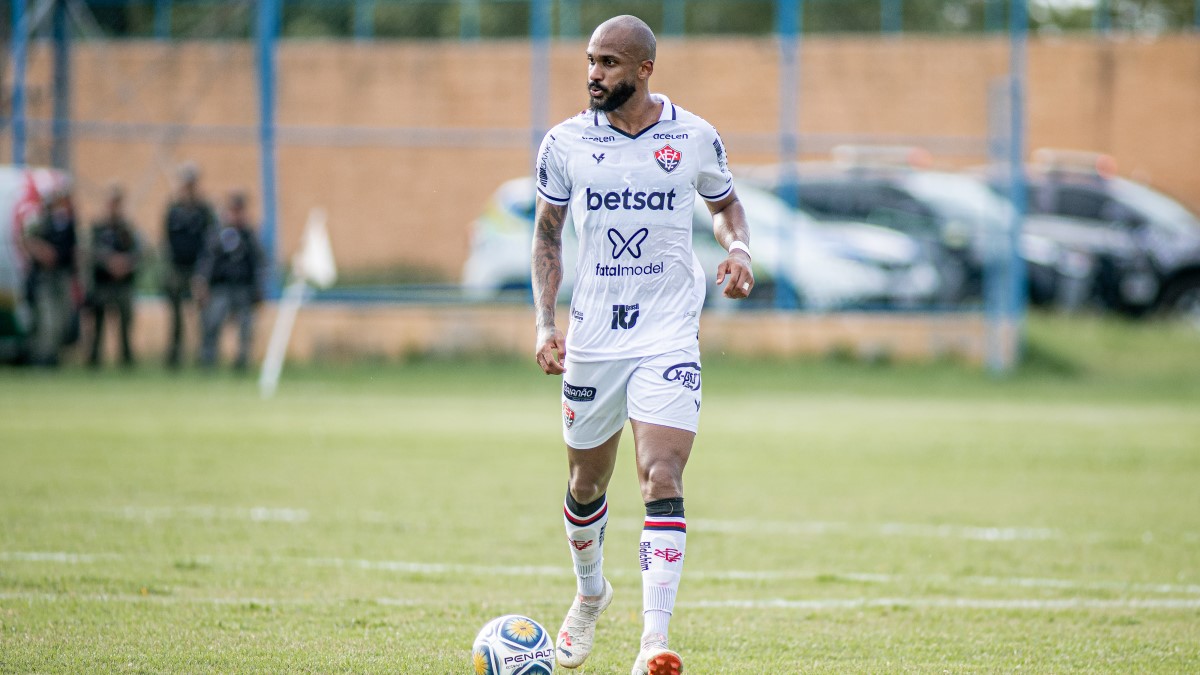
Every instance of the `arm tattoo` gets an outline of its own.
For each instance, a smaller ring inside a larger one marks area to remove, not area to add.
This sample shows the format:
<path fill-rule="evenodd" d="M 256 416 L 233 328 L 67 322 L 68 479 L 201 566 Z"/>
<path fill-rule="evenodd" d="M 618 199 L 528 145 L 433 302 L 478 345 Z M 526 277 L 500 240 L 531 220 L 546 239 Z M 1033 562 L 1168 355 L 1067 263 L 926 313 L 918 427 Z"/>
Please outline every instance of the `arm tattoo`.
<path fill-rule="evenodd" d="M 532 283 L 537 325 L 538 329 L 554 326 L 556 301 L 563 278 L 561 234 L 566 213 L 566 207 L 553 205 L 539 199 L 537 209 L 532 256 Z"/>

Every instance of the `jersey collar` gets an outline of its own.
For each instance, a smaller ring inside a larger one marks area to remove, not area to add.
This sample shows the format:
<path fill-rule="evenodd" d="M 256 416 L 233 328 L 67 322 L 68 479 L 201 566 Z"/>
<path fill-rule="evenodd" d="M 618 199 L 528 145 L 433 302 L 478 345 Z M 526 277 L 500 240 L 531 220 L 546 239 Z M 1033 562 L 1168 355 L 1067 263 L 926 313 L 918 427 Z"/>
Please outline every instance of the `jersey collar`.
<path fill-rule="evenodd" d="M 655 127 L 660 122 L 677 119 L 677 110 L 666 95 L 656 93 L 651 93 L 650 98 L 655 101 L 662 103 L 662 110 L 658 121 L 645 129 L 635 136 L 632 136 L 611 125 L 607 117 L 606 113 L 599 111 L 593 111 L 593 122 L 594 126 L 605 126 L 610 128 L 620 134 L 629 138 L 636 138 L 640 136 L 650 129 Z"/>

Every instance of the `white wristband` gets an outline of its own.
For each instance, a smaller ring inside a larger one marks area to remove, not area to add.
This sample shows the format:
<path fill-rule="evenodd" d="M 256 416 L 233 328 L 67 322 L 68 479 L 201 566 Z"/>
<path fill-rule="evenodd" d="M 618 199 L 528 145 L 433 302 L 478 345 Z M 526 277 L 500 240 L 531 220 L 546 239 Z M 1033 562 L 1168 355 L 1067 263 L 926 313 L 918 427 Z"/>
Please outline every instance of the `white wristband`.
<path fill-rule="evenodd" d="M 739 240 L 735 240 L 731 242 L 728 248 L 728 252 L 731 253 L 735 250 L 740 250 L 746 253 L 748 257 L 752 257 L 749 247 L 743 242 Z"/>

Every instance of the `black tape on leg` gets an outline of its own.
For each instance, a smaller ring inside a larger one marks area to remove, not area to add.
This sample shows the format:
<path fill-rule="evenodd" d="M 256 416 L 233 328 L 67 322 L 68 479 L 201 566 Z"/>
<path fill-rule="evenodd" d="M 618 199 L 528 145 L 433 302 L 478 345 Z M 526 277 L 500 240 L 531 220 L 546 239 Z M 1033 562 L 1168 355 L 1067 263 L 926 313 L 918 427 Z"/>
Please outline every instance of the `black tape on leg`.
<path fill-rule="evenodd" d="M 646 512 L 646 516 L 661 516 L 684 517 L 684 499 L 680 497 L 655 500 L 645 504 Z"/>
<path fill-rule="evenodd" d="M 594 501 L 587 504 L 581 504 L 575 500 L 568 489 L 566 496 L 566 505 L 569 511 L 578 518 L 585 518 L 595 513 L 604 505 L 605 501 L 606 495 L 602 495 Z"/>

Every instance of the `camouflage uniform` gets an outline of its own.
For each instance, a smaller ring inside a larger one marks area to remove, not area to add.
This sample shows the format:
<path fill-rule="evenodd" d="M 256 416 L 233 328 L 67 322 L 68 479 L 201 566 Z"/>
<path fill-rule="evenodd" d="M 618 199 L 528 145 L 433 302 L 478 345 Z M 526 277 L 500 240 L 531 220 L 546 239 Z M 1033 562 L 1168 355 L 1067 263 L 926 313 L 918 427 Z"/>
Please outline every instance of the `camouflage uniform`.
<path fill-rule="evenodd" d="M 33 259 L 27 283 L 27 291 L 35 316 L 31 356 L 36 365 L 58 365 L 62 347 L 67 343 L 75 315 L 75 304 L 73 294 L 76 268 L 77 238 L 75 219 L 72 213 L 47 208 L 42 211 L 41 216 L 30 225 L 25 234 L 29 245 L 37 241 L 54 249 L 54 261 L 50 264 Z"/>
<path fill-rule="evenodd" d="M 198 259 L 207 241 L 211 238 L 216 227 L 216 218 L 212 206 L 205 200 L 197 198 L 193 200 L 180 199 L 170 203 L 164 221 L 167 266 L 163 286 L 171 308 L 171 330 L 167 361 L 168 365 L 177 366 L 181 357 L 183 337 L 183 304 L 191 299 L 190 283 L 195 272 Z"/>
<path fill-rule="evenodd" d="M 197 265 L 196 275 L 208 288 L 208 298 L 202 312 L 203 335 L 200 362 L 203 367 L 215 366 L 221 329 L 230 314 L 237 317 L 239 328 L 239 340 L 235 368 L 242 369 L 248 365 L 253 334 L 254 310 L 263 297 L 264 254 L 255 234 L 248 225 L 225 225 L 220 228 L 205 248 Z"/>
<path fill-rule="evenodd" d="M 105 313 L 108 308 L 114 308 L 118 313 L 122 363 L 127 366 L 132 365 L 133 357 L 130 341 L 130 331 L 133 318 L 134 272 L 140 252 L 140 245 L 135 231 L 128 221 L 118 216 L 104 219 L 93 224 L 91 234 L 91 253 L 92 285 L 89 299 L 93 320 L 93 329 L 89 363 L 98 366 L 103 337 Z M 122 263 L 122 257 L 128 266 L 128 270 L 112 269 Z"/>

